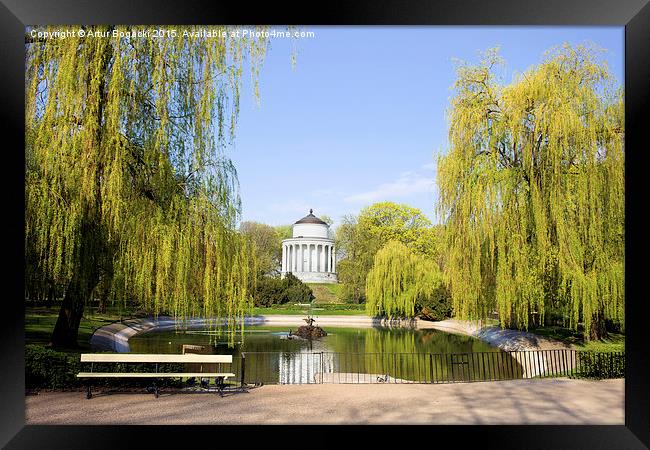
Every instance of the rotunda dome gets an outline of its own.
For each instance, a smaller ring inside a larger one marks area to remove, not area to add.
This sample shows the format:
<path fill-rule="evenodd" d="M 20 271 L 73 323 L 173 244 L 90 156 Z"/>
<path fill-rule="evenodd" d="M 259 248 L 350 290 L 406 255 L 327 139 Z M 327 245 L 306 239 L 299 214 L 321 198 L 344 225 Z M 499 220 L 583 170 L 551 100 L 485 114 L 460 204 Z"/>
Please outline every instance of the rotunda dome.
<path fill-rule="evenodd" d="M 310 214 L 295 222 L 293 226 L 293 238 L 304 237 L 311 237 L 328 238 L 328 231 L 329 227 L 326 222 L 313 215 L 313 209 L 310 209 Z"/>

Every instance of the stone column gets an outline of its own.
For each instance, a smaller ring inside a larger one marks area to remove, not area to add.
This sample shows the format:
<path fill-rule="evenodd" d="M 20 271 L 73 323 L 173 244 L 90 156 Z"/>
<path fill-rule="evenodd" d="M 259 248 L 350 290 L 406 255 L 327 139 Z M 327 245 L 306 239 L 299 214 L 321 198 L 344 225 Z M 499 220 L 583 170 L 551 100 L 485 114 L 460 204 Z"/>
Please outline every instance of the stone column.
<path fill-rule="evenodd" d="M 335 248 L 336 247 L 332 246 L 332 272 L 334 273 L 336 270 L 336 257 Z"/>
<path fill-rule="evenodd" d="M 307 266 L 306 271 L 310 273 L 313 269 L 312 265 L 313 263 L 313 259 L 312 244 L 308 242 L 307 247 Z"/>
<path fill-rule="evenodd" d="M 330 245 L 328 245 L 328 272 L 332 273 L 332 246 Z"/>
<path fill-rule="evenodd" d="M 312 253 L 312 245 L 313 244 L 310 243 L 306 244 L 307 255 L 306 262 L 306 267 L 305 271 L 308 272 L 312 271 L 312 260 L 313 262 Z"/>
<path fill-rule="evenodd" d="M 320 260 L 319 272 L 324 273 L 325 271 L 325 245 L 323 244 L 321 246 L 320 244 L 320 249 L 319 262 Z"/>
<path fill-rule="evenodd" d="M 299 244 L 299 253 L 300 255 L 299 260 L 299 264 L 298 271 L 300 272 L 304 272 L 304 246 L 303 244 Z"/>
<path fill-rule="evenodd" d="M 329 272 L 329 247 L 330 246 L 326 245 L 324 247 L 324 256 L 325 260 L 324 265 L 324 270 L 325 272 Z"/>
<path fill-rule="evenodd" d="M 330 257 L 331 253 L 330 246 L 328 245 L 324 248 L 326 248 L 326 266 L 325 268 L 326 272 L 331 272 L 331 268 Z"/>
<path fill-rule="evenodd" d="M 295 272 L 298 272 L 299 270 L 299 257 L 300 252 L 299 245 L 297 244 L 294 245 L 295 249 L 295 260 L 296 258 L 295 265 Z"/>

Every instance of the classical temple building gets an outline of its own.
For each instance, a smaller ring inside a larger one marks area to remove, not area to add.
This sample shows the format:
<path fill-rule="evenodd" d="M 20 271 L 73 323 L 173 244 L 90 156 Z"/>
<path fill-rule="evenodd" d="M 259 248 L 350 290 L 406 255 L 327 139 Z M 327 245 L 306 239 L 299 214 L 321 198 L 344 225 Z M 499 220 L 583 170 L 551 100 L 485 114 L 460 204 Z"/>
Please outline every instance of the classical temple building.
<path fill-rule="evenodd" d="M 329 226 L 325 222 L 313 215 L 313 210 L 310 209 L 310 214 L 297 221 L 293 226 L 293 238 L 282 240 L 282 276 L 289 272 L 304 282 L 313 283 L 336 283 L 336 251 L 333 239 L 329 238 Z"/>

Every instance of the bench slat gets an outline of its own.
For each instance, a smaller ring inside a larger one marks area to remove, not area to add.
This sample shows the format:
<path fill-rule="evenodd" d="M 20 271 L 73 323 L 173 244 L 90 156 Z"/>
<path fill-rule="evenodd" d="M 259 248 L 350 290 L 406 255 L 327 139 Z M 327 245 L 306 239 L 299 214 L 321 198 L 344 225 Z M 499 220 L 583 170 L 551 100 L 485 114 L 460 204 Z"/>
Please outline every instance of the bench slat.
<path fill-rule="evenodd" d="M 232 363 L 232 355 L 213 355 L 191 354 L 141 354 L 119 353 L 115 354 L 107 353 L 101 354 L 81 354 L 80 362 L 102 362 L 141 363 L 202 363 L 206 364 L 213 363 Z"/>
<path fill-rule="evenodd" d="M 186 378 L 184 377 L 193 378 L 204 378 L 225 377 L 223 378 L 235 377 L 235 373 L 211 373 L 207 372 L 191 373 L 125 373 L 103 372 L 82 372 L 76 375 L 80 378 L 101 378 L 105 377 L 112 378 L 148 378 L 177 377 Z"/>

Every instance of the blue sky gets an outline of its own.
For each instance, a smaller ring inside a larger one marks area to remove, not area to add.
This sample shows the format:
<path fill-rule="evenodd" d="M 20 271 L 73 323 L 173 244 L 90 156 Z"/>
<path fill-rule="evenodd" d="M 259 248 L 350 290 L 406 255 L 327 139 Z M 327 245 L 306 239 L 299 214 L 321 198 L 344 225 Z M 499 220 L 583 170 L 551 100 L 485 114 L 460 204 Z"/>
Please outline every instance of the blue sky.
<path fill-rule="evenodd" d="M 435 157 L 446 152 L 448 124 L 446 116 L 455 76 L 454 58 L 477 63 L 480 51 L 499 46 L 506 65 L 502 72 L 504 82 L 510 82 L 512 75 L 540 62 L 545 51 L 564 42 L 575 44 L 591 42 L 607 50 L 603 55 L 618 83 L 624 82 L 624 27 L 314 27 L 306 26 L 301 30 L 314 32 L 315 37 L 299 39 L 272 39 L 260 73 L 260 103 L 255 100 L 249 83 L 245 80 L 235 141 L 226 151 L 237 167 L 241 191 L 243 220 L 252 220 L 274 225 L 293 223 L 313 208 L 316 215 L 329 215 L 338 224 L 344 214 L 357 214 L 364 206 L 386 200 L 407 204 L 420 209 L 436 223 Z M 292 68 L 290 55 L 293 47 L 297 52 L 297 64 Z"/>

